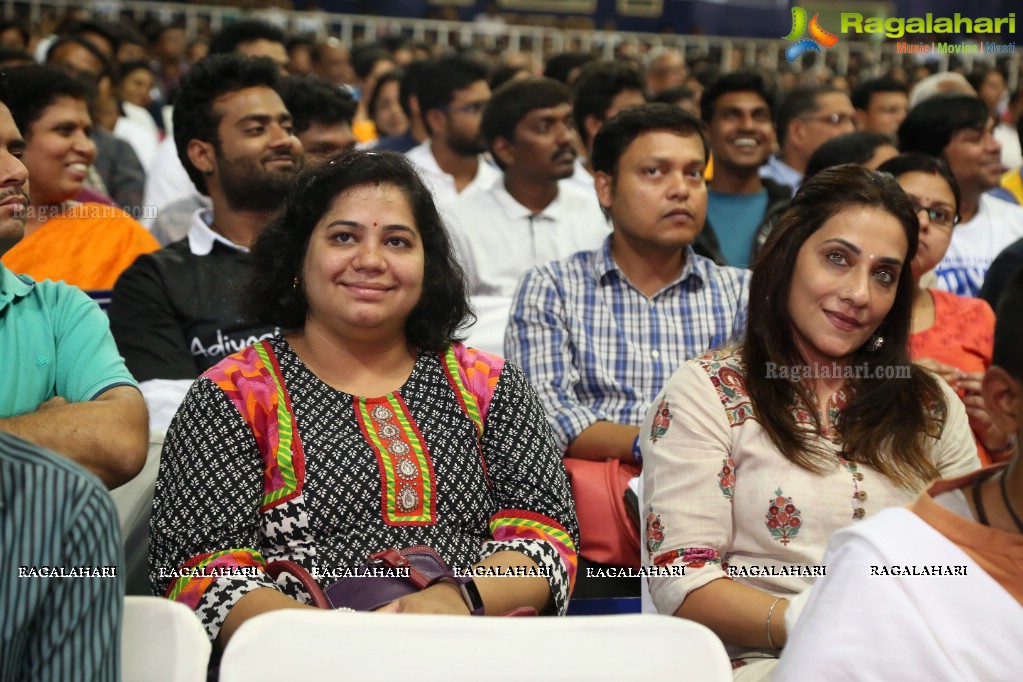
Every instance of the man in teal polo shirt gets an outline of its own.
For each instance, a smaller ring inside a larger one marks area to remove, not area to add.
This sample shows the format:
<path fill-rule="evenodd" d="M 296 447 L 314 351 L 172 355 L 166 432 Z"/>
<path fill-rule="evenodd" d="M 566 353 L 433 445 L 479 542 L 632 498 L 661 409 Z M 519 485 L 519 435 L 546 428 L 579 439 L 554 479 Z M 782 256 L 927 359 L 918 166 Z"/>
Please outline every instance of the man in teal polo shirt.
<path fill-rule="evenodd" d="M 79 289 L 60 282 L 33 282 L 28 276 L 19 276 L 0 264 L 0 429 L 70 458 L 99 477 L 111 489 L 132 479 L 144 465 L 148 441 L 148 418 L 145 403 L 116 349 L 104 312 Z M 27 170 L 20 160 L 25 144 L 4 101 L 5 93 L 0 91 L 0 256 L 23 236 L 27 207 Z"/>

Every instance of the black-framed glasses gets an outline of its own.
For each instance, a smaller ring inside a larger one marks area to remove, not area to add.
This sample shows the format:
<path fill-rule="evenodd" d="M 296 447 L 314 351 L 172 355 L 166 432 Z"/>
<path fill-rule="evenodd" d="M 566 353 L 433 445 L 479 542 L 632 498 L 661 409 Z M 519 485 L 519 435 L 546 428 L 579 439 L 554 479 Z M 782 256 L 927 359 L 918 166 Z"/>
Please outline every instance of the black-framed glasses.
<path fill-rule="evenodd" d="M 446 113 L 453 113 L 451 112 L 463 113 L 471 115 L 480 115 L 484 110 L 488 102 L 476 102 L 458 106 L 450 105 L 437 108 Z"/>
<path fill-rule="evenodd" d="M 959 221 L 959 215 L 948 207 L 942 206 L 924 206 L 915 197 L 909 196 L 914 213 L 920 214 L 920 211 L 925 211 L 929 219 L 930 223 L 943 228 L 950 229 L 954 228 Z"/>
<path fill-rule="evenodd" d="M 848 123 L 852 123 L 854 119 L 853 115 L 846 113 L 834 113 L 824 115 L 800 117 L 800 120 L 821 122 L 834 127 Z"/>

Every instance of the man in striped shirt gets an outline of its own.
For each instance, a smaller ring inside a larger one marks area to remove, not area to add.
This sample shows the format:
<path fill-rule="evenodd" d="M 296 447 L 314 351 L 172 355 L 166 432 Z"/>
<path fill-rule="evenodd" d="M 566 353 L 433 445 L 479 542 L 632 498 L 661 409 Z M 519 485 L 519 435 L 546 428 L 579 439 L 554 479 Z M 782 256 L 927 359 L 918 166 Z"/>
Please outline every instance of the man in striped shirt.
<path fill-rule="evenodd" d="M 505 356 L 520 366 L 543 402 L 556 437 L 567 456 L 599 461 L 614 458 L 630 463 L 638 457 L 639 427 L 650 404 L 671 374 L 687 359 L 722 344 L 744 331 L 748 287 L 748 271 L 720 266 L 695 254 L 691 245 L 705 223 L 707 190 L 703 175 L 709 153 L 699 120 L 683 110 L 664 104 L 649 104 L 626 110 L 607 122 L 596 136 L 592 157 L 598 198 L 614 229 L 601 249 L 532 268 L 518 285 L 505 338 Z"/>
<path fill-rule="evenodd" d="M 7 532 L 0 532 L 0 681 L 86 682 L 119 680 L 121 615 L 124 586 L 117 569 L 121 561 L 121 544 L 117 512 L 101 481 L 70 460 L 0 430 L 0 527 Z"/>

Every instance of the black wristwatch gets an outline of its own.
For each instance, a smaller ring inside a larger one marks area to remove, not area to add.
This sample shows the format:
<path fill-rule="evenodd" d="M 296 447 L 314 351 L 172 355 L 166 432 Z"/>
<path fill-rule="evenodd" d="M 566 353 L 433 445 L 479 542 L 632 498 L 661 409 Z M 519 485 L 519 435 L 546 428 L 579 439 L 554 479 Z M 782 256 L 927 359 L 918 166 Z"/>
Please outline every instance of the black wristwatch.
<path fill-rule="evenodd" d="M 472 575 L 459 575 L 451 574 L 448 577 L 458 588 L 464 601 L 472 616 L 480 616 L 484 615 L 484 607 L 482 599 Z"/>

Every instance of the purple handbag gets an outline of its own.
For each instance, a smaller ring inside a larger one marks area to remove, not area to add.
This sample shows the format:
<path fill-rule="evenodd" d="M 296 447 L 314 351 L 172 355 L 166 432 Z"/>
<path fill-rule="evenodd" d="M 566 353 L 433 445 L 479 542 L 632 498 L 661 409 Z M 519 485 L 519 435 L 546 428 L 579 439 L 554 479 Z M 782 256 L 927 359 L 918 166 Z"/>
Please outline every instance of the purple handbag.
<path fill-rule="evenodd" d="M 354 571 L 355 575 L 340 580 L 323 590 L 305 568 L 290 560 L 271 561 L 265 569 L 268 576 L 275 580 L 282 573 L 287 573 L 298 579 L 310 596 L 313 606 L 326 609 L 349 609 L 357 611 L 372 611 L 400 598 L 427 588 L 442 580 L 450 580 L 463 590 L 472 578 L 454 575 L 437 552 L 428 546 L 419 545 L 400 550 L 392 548 L 376 552 Z M 501 615 L 512 616 L 535 616 L 538 612 L 531 607 L 523 607 Z M 477 609 L 471 609 L 472 615 L 482 615 L 482 605 L 476 592 Z"/>
<path fill-rule="evenodd" d="M 351 608 L 357 611 L 372 611 L 397 599 L 422 590 L 445 578 L 454 580 L 454 575 L 434 549 L 427 546 L 414 546 L 399 551 L 392 548 L 373 553 L 368 560 L 357 569 L 358 576 L 345 578 L 326 588 L 325 595 L 332 608 Z"/>

